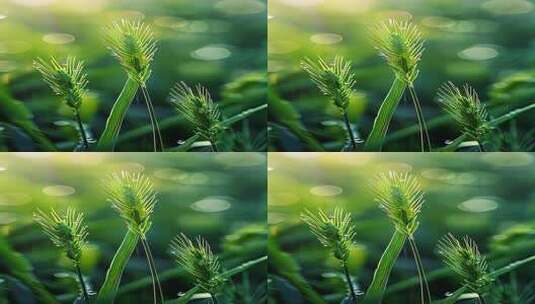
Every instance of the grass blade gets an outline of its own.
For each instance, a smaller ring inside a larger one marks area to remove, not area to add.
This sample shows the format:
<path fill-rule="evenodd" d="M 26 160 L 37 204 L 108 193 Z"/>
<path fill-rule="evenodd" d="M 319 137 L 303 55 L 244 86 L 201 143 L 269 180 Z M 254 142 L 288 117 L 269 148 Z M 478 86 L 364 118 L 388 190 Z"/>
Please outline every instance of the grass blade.
<path fill-rule="evenodd" d="M 365 151 L 381 151 L 390 122 L 407 86 L 405 82 L 397 77 L 396 77 L 393 82 L 391 87 L 380 107 L 374 122 L 372 129 L 364 147 Z"/>
<path fill-rule="evenodd" d="M 264 256 L 257 259 L 246 262 L 223 273 L 222 274 L 222 278 L 226 279 L 230 278 L 235 275 L 241 273 L 258 264 L 267 261 L 267 256 Z M 186 293 L 176 300 L 168 301 L 165 303 L 185 304 L 197 293 L 201 291 L 200 286 L 196 286 L 191 289 L 186 292 Z"/>
<path fill-rule="evenodd" d="M 139 240 L 138 234 L 129 229 L 125 235 L 121 244 L 114 256 L 106 274 L 105 280 L 98 294 L 97 299 L 97 303 L 113 303 L 114 300 L 117 293 L 123 272 L 129 260 L 131 255 L 135 249 Z"/>
<path fill-rule="evenodd" d="M 396 230 L 393 234 L 390 242 L 384 252 L 377 266 L 371 283 L 366 293 L 363 303 L 380 303 L 386 288 L 389 276 L 394 265 L 402 249 L 407 238 L 405 234 Z"/>
<path fill-rule="evenodd" d="M 31 264 L 20 254 L 12 249 L 4 238 L 0 235 L 0 272 L 9 274 L 16 278 L 29 287 L 40 303 L 47 304 L 55 304 L 59 303 L 45 288 L 33 273 Z"/>
<path fill-rule="evenodd" d="M 114 104 L 108 117 L 105 128 L 97 144 L 97 150 L 102 151 L 113 149 L 114 145 L 116 141 L 123 121 L 127 111 L 135 96 L 140 85 L 134 80 L 129 77 L 125 83 L 121 92 Z"/>
<path fill-rule="evenodd" d="M 496 279 L 501 276 L 515 270 L 520 267 L 531 262 L 535 261 L 535 254 L 527 258 L 513 262 L 509 264 L 490 273 L 491 279 Z M 454 304 L 462 294 L 468 290 L 467 286 L 463 286 L 455 291 L 451 296 L 445 299 L 438 301 L 433 302 L 433 304 Z"/>

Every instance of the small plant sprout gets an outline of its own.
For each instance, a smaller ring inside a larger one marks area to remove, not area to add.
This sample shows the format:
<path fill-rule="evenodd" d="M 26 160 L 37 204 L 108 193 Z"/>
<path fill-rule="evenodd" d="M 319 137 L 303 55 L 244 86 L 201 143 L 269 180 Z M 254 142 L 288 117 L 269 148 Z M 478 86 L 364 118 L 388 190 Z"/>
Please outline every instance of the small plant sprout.
<path fill-rule="evenodd" d="M 308 226 L 312 233 L 315 235 L 322 245 L 330 250 L 335 258 L 339 260 L 344 270 L 348 286 L 351 299 L 351 303 L 356 303 L 357 299 L 357 295 L 347 265 L 347 261 L 349 257 L 351 246 L 356 236 L 356 230 L 351 218 L 351 214 L 340 208 L 336 208 L 330 216 L 321 210 L 316 213 L 306 210 L 302 213 L 301 218 Z"/>
<path fill-rule="evenodd" d="M 112 174 L 106 183 L 106 189 L 113 207 L 127 223 L 129 229 L 138 235 L 144 249 L 153 283 L 153 287 L 154 303 L 156 303 L 159 295 L 162 304 L 164 301 L 163 293 L 152 253 L 146 235 L 152 224 L 151 217 L 157 202 L 157 195 L 152 183 L 149 178 L 140 173 L 131 173 L 123 171 L 119 174 Z M 158 288 L 158 295 L 156 288 Z"/>
<path fill-rule="evenodd" d="M 194 90 L 183 82 L 180 82 L 175 85 L 170 94 L 170 100 L 180 114 L 182 114 L 193 127 L 195 132 L 204 139 L 210 141 L 213 151 L 218 152 L 218 139 L 219 135 L 224 129 L 221 119 L 221 115 L 218 106 L 213 101 L 207 89 L 199 85 Z"/>
<path fill-rule="evenodd" d="M 403 95 L 405 88 L 408 88 L 410 96 L 413 102 L 415 109 L 420 130 L 421 152 L 425 151 L 425 146 L 427 143 L 429 152 L 431 149 L 430 139 L 420 103 L 414 87 L 414 83 L 419 73 L 418 65 L 422 57 L 424 49 L 423 40 L 420 32 L 417 27 L 407 20 L 403 21 L 398 21 L 393 19 L 389 19 L 372 30 L 372 38 L 376 48 L 379 52 L 380 56 L 384 58 L 393 71 L 396 79 L 393 84 L 379 111 L 370 136 L 373 139 L 367 144 L 371 148 L 381 147 L 385 135 L 389 124 L 396 107 Z"/>
<path fill-rule="evenodd" d="M 389 246 L 382 258 L 391 250 L 393 254 L 391 255 L 397 257 L 403 246 L 405 239 L 408 240 L 416 264 L 420 286 L 421 303 L 431 303 L 431 297 L 424 269 L 415 239 L 414 234 L 419 225 L 418 217 L 424 202 L 424 197 L 419 183 L 415 177 L 407 173 L 398 173 L 392 171 L 388 173 L 379 175 L 373 185 L 376 195 L 376 200 L 393 223 L 396 231 Z M 392 246 L 395 239 L 399 239 L 396 246 Z M 386 273 L 390 273 L 390 269 L 387 269 Z M 383 284 L 387 284 L 385 280 Z"/>
<path fill-rule="evenodd" d="M 40 72 L 44 80 L 50 87 L 54 93 L 58 96 L 73 110 L 75 118 L 77 122 L 80 135 L 84 150 L 87 150 L 89 146 L 88 139 L 80 117 L 80 109 L 86 90 L 86 86 L 88 82 L 86 73 L 84 71 L 84 63 L 78 60 L 74 57 L 68 57 L 62 65 L 52 56 L 49 61 L 39 58 L 34 61 L 33 65 L 36 70 Z"/>
<path fill-rule="evenodd" d="M 462 278 L 463 282 L 471 291 L 479 294 L 480 295 L 486 292 L 487 287 L 494 281 L 488 271 L 488 266 L 485 257 L 480 254 L 477 244 L 466 235 L 462 240 L 459 240 L 449 233 L 440 240 L 437 247 L 438 254 L 442 257 L 444 262 L 451 270 Z"/>
<path fill-rule="evenodd" d="M 105 30 L 105 37 L 108 47 L 112 54 L 120 63 L 130 79 L 137 83 L 140 88 L 146 104 L 153 131 L 153 135 L 154 151 L 163 150 L 163 142 L 155 112 L 146 83 L 151 75 L 151 65 L 157 50 L 156 42 L 150 27 L 139 21 L 129 21 L 124 19 L 119 22 L 115 22 Z M 130 104 L 131 100 L 129 100 L 128 105 Z"/>
<path fill-rule="evenodd" d="M 480 100 L 476 91 L 468 85 L 465 85 L 462 90 L 455 86 L 452 82 L 448 82 L 439 89 L 438 96 L 438 101 L 442 104 L 444 108 L 452 117 L 457 124 L 458 124 L 462 131 L 469 139 L 477 141 L 481 150 L 484 150 L 482 143 L 492 128 L 489 122 L 487 110 Z"/>
<path fill-rule="evenodd" d="M 172 255 L 176 258 L 176 262 L 192 276 L 196 284 L 200 286 L 201 290 L 210 294 L 212 299 L 213 303 L 217 304 L 217 299 L 216 295 L 219 291 L 225 280 L 221 272 L 221 266 L 218 257 L 214 255 L 208 242 L 201 237 L 197 237 L 194 243 L 187 236 L 181 233 L 172 241 L 170 247 Z"/>
<path fill-rule="evenodd" d="M 301 66 L 308 74 L 311 79 L 323 94 L 331 99 L 334 104 L 341 112 L 343 116 L 351 145 L 354 151 L 357 149 L 357 141 L 354 135 L 348 117 L 347 110 L 353 92 L 353 88 L 356 82 L 355 76 L 351 69 L 351 62 L 345 60 L 341 57 L 337 56 L 332 63 L 325 62 L 322 58 L 318 58 L 316 61 L 306 58 L 302 61 Z"/>
<path fill-rule="evenodd" d="M 86 239 L 88 234 L 87 227 L 84 223 L 84 217 L 82 213 L 78 213 L 70 207 L 63 216 L 59 214 L 53 209 L 47 213 L 39 209 L 34 214 L 34 219 L 41 227 L 44 233 L 49 237 L 53 244 L 62 249 L 67 257 L 72 261 L 76 270 L 83 297 L 85 303 L 89 303 L 89 294 L 82 275 L 80 267 L 80 262 L 82 253 L 82 249 L 86 243 Z"/>

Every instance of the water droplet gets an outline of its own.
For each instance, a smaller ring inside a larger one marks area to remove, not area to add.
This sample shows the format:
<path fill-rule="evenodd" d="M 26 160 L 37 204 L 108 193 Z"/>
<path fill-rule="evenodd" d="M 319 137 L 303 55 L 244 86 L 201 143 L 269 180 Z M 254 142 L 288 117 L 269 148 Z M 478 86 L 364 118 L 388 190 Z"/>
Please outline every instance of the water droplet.
<path fill-rule="evenodd" d="M 42 192 L 47 195 L 52 196 L 61 197 L 65 196 L 69 196 L 75 193 L 76 191 L 73 187 L 64 185 L 51 185 L 53 186 L 48 186 L 43 188 Z"/>
<path fill-rule="evenodd" d="M 54 3 L 57 0 L 10 0 L 14 3 L 25 6 L 32 7 L 38 7 L 47 6 Z"/>
<path fill-rule="evenodd" d="M 256 14 L 265 11 L 265 4 L 255 0 L 221 0 L 216 3 L 214 7 L 219 10 L 227 14 L 237 15 Z"/>
<path fill-rule="evenodd" d="M 462 59 L 478 61 L 482 61 L 491 59 L 497 57 L 499 53 L 496 49 L 496 47 L 492 45 L 474 45 L 474 46 L 467 48 L 458 53 L 458 56 Z"/>
<path fill-rule="evenodd" d="M 0 225 L 6 225 L 14 223 L 17 219 L 17 215 L 12 213 L 4 212 L 0 212 Z"/>
<path fill-rule="evenodd" d="M 315 186 L 310 189 L 310 193 L 314 195 L 326 197 L 332 196 L 336 196 L 342 194 L 343 190 L 342 188 L 337 186 L 331 185 L 318 185 L 320 186 Z"/>
<path fill-rule="evenodd" d="M 64 33 L 51 33 L 43 36 L 43 41 L 50 44 L 68 44 L 74 42 L 76 38 L 73 35 Z"/>
<path fill-rule="evenodd" d="M 492 0 L 486 2 L 482 4 L 482 8 L 493 14 L 498 15 L 504 15 L 523 14 L 530 13 L 533 9 L 533 4 L 527 1 L 523 0 Z"/>
<path fill-rule="evenodd" d="M 227 47 L 219 45 L 208 45 L 196 50 L 191 53 L 191 57 L 195 58 L 195 59 L 211 61 L 214 60 L 219 60 L 227 58 L 231 56 L 231 52 Z"/>
<path fill-rule="evenodd" d="M 497 198 L 493 197 L 474 197 L 474 198 L 467 200 L 458 205 L 458 209 L 468 212 L 479 213 L 488 212 L 494 210 L 498 208 L 498 202 Z"/>
<path fill-rule="evenodd" d="M 230 198 L 224 197 L 215 196 L 213 197 L 208 197 L 201 200 L 197 201 L 190 206 L 193 210 L 201 212 L 210 213 L 215 213 L 225 211 L 231 207 L 231 203 L 229 202 Z"/>
<path fill-rule="evenodd" d="M 335 44 L 340 42 L 344 39 L 341 35 L 333 33 L 319 33 L 311 36 L 310 39 L 313 42 L 317 44 L 328 45 L 329 45 Z"/>

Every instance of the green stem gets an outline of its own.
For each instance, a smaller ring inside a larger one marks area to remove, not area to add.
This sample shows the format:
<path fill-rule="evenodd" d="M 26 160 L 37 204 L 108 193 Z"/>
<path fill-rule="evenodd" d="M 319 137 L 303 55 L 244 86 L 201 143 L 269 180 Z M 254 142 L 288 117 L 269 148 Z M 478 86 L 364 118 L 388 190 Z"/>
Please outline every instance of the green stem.
<path fill-rule="evenodd" d="M 144 97 L 148 112 L 151 124 L 153 133 L 153 138 L 154 152 L 164 151 L 163 141 L 157 118 L 155 112 L 150 96 L 148 90 L 146 86 L 141 86 L 141 90 Z"/>
<path fill-rule="evenodd" d="M 357 303 L 357 298 L 353 283 L 347 266 L 346 262 L 343 262 L 343 267 L 346 278 L 346 282 L 347 282 L 352 300 L 352 303 L 355 304 Z"/>
<path fill-rule="evenodd" d="M 354 151 L 358 150 L 357 149 L 356 142 L 351 126 L 348 116 L 347 111 L 344 111 L 343 115 L 344 117 L 345 125 Z"/>
<path fill-rule="evenodd" d="M 218 301 L 215 295 L 213 294 L 211 294 L 211 297 L 213 304 L 218 304 Z"/>
<path fill-rule="evenodd" d="M 75 266 L 81 288 L 83 293 L 84 301 L 84 302 L 88 304 L 89 302 L 89 297 L 88 293 L 83 277 L 80 267 L 78 263 L 76 263 Z"/>
<path fill-rule="evenodd" d="M 420 134 L 421 146 L 422 152 L 425 152 L 425 145 L 426 143 L 428 147 L 428 151 L 432 151 L 432 148 L 429 135 L 428 130 L 419 99 L 413 86 L 409 86 L 409 93 L 410 91 L 411 98 L 415 107 L 417 117 L 420 128 Z"/>
<path fill-rule="evenodd" d="M 79 110 L 75 110 L 75 116 L 82 141 L 84 146 L 84 150 L 87 150 L 89 147 L 89 145 L 87 137 L 80 115 Z"/>
<path fill-rule="evenodd" d="M 126 113 L 138 90 L 139 84 L 134 80 L 129 77 L 125 83 L 121 92 L 114 104 L 108 117 L 105 128 L 97 144 L 97 150 L 102 151 L 113 149 Z"/>
<path fill-rule="evenodd" d="M 122 275 L 130 257 L 137 245 L 139 238 L 137 233 L 128 229 L 127 233 L 126 233 L 120 246 L 114 256 L 109 267 L 103 284 L 98 294 L 97 299 L 97 303 L 113 303 L 118 290 Z"/>
<path fill-rule="evenodd" d="M 363 303 L 380 303 L 384 294 L 390 273 L 403 247 L 407 237 L 404 233 L 395 230 L 390 241 L 381 258 L 374 273 L 372 281 L 366 293 Z"/>
<path fill-rule="evenodd" d="M 217 145 L 217 141 L 214 139 L 210 139 L 210 142 L 213 152 L 219 152 L 219 149 Z"/>
<path fill-rule="evenodd" d="M 407 86 L 404 81 L 396 77 L 393 82 L 391 87 L 387 95 L 381 105 L 379 109 L 371 131 L 365 145 L 365 151 L 381 151 L 390 122 Z"/>
<path fill-rule="evenodd" d="M 147 239 L 143 237 L 141 240 L 144 250 L 145 251 L 149 268 L 153 282 L 154 300 L 156 304 L 157 299 L 156 288 L 157 286 L 160 298 L 162 303 L 164 302 L 164 298 L 162 289 L 160 281 L 153 256 Z"/>
<path fill-rule="evenodd" d="M 417 247 L 416 242 L 412 236 L 408 240 L 414 257 L 417 269 L 418 274 L 420 278 L 420 286 L 421 302 L 425 304 L 425 299 L 427 296 L 428 304 L 432 302 L 430 291 L 427 279 L 421 258 Z"/>

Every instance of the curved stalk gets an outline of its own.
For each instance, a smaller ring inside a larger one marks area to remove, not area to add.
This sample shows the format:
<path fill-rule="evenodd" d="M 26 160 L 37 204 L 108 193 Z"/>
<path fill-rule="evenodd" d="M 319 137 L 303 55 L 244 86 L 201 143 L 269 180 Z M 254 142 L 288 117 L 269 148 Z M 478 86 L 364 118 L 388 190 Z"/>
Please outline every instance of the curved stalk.
<path fill-rule="evenodd" d="M 79 283 L 81 287 L 83 293 L 84 301 L 85 303 L 89 303 L 89 297 L 88 293 L 83 277 L 80 267 L 78 263 L 76 263 L 75 266 L 78 277 Z"/>
<path fill-rule="evenodd" d="M 141 85 L 141 90 L 144 97 L 148 112 L 152 128 L 153 134 L 153 140 L 154 152 L 164 151 L 163 139 L 162 138 L 161 133 L 155 113 L 153 105 L 147 88 L 145 85 Z"/>
<path fill-rule="evenodd" d="M 75 112 L 75 116 L 78 126 L 81 138 L 84 146 L 84 150 L 87 150 L 89 147 L 89 145 L 87 137 L 80 115 L 79 110 L 76 110 Z"/>
<path fill-rule="evenodd" d="M 426 296 L 429 304 L 432 302 L 430 291 L 427 279 L 421 258 L 415 241 L 413 237 L 410 237 L 408 240 L 414 257 L 417 269 L 418 275 L 420 279 L 420 287 L 421 303 L 425 303 Z"/>
<path fill-rule="evenodd" d="M 157 298 L 158 300 L 157 288 L 159 289 L 158 290 L 161 302 L 162 304 L 164 301 L 163 294 L 159 279 L 157 274 L 157 270 L 155 266 L 153 258 L 149 248 L 150 248 L 148 243 L 145 237 L 141 237 L 141 243 L 146 255 L 147 262 L 151 276 L 153 288 L 153 300 L 155 304 L 158 302 Z"/>
<path fill-rule="evenodd" d="M 347 111 L 343 111 L 345 112 L 343 114 L 345 123 L 349 138 L 351 141 L 352 146 L 354 151 L 358 150 L 357 149 L 356 142 L 351 126 L 348 116 Z"/>
<path fill-rule="evenodd" d="M 380 303 L 384 294 L 390 273 L 402 249 L 407 238 L 405 234 L 395 229 L 390 242 L 382 255 L 374 273 L 372 281 L 366 293 L 363 303 Z"/>
<path fill-rule="evenodd" d="M 125 115 L 137 92 L 139 85 L 137 82 L 129 77 L 125 83 L 121 92 L 114 104 L 108 117 L 105 128 L 97 144 L 97 148 L 100 152 L 109 149 L 114 150 L 114 146 L 121 128 Z"/>
<path fill-rule="evenodd" d="M 211 299 L 213 304 L 218 304 L 218 301 L 215 295 L 213 294 L 211 294 Z"/>
<path fill-rule="evenodd" d="M 365 144 L 365 151 L 381 151 L 390 122 L 407 86 L 404 80 L 397 77 L 394 80 L 388 93 L 381 105 L 379 109 L 371 131 Z"/>
<path fill-rule="evenodd" d="M 357 298 L 353 283 L 351 277 L 346 263 L 344 261 L 343 266 L 344 272 L 346 277 L 346 281 L 348 285 L 350 293 L 352 299 L 352 303 L 357 303 Z"/>
<path fill-rule="evenodd" d="M 422 152 L 425 152 L 425 144 L 429 145 L 428 146 L 428 151 L 432 151 L 432 148 L 429 135 L 428 130 L 421 106 L 419 100 L 419 99 L 413 86 L 409 86 L 408 89 L 415 108 L 418 121 L 420 130 L 420 134 L 421 148 Z"/>

